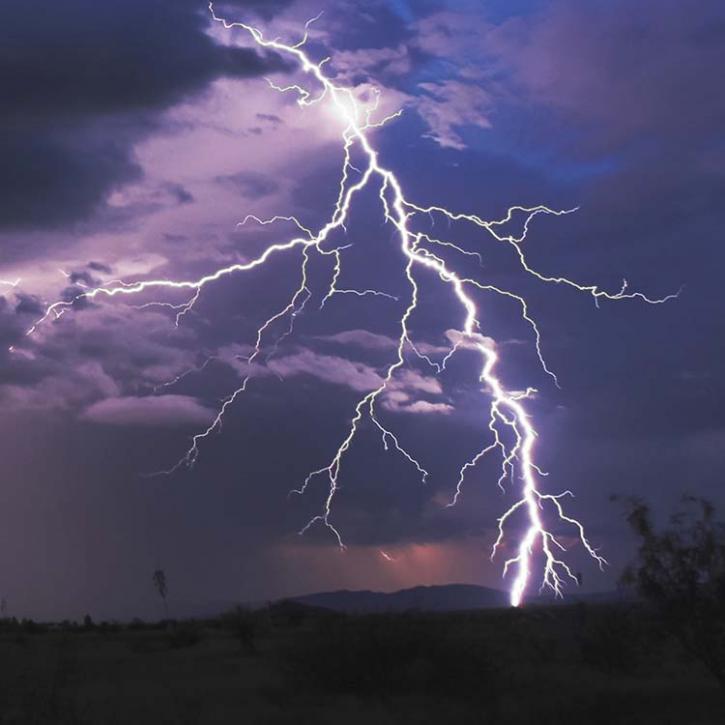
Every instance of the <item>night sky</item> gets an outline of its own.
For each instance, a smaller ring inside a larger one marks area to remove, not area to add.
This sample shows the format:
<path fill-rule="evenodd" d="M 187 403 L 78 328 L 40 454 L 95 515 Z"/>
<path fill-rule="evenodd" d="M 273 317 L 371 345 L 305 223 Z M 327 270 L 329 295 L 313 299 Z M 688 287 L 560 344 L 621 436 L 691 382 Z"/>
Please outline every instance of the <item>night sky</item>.
<path fill-rule="evenodd" d="M 381 406 L 381 417 L 432 473 L 425 487 L 409 463 L 382 447 L 379 435 L 366 425 L 344 463 L 333 517 L 349 548 L 343 554 L 324 527 L 296 534 L 325 501 L 325 481 L 314 481 L 304 497 L 288 495 L 311 471 L 327 463 L 345 435 L 356 401 L 377 384 L 394 351 L 402 304 L 386 298 L 335 297 L 319 312 L 319 296 L 295 322 L 295 332 L 265 353 L 246 392 L 228 412 L 222 430 L 203 443 L 196 466 L 163 477 L 145 475 L 173 467 L 239 381 L 258 326 L 287 302 L 299 283 L 300 251 L 278 256 L 264 269 L 209 285 L 177 328 L 173 310 L 159 306 L 137 309 L 152 298 L 84 302 L 28 339 L 24 334 L 51 301 L 74 298 L 87 285 L 161 277 L 190 279 L 259 254 L 268 244 L 290 237 L 291 227 L 236 226 L 247 215 L 293 214 L 313 229 L 328 220 L 337 194 L 342 158 L 340 119 L 324 105 L 300 110 L 293 97 L 271 91 L 265 76 L 283 86 L 299 80 L 288 58 L 254 49 L 247 35 L 215 25 L 201 0 L 36 0 L 0 6 L 0 279 L 21 283 L 0 288 L 0 386 L 3 474 L 0 486 L 0 591 L 11 615 L 128 617 L 156 612 L 151 573 L 159 566 L 167 571 L 170 607 L 185 610 L 335 588 L 395 589 L 420 584 L 469 582 L 502 588 L 501 561 L 488 558 L 498 516 L 515 500 L 515 484 L 499 492 L 496 455 L 469 474 L 459 506 L 447 509 L 460 466 L 486 441 L 488 412 L 474 356 L 464 350 L 441 377 L 413 359 Z M 654 298 L 683 289 L 678 300 L 654 307 L 635 301 L 609 302 L 525 277 L 509 249 L 478 229 L 438 221 L 435 232 L 483 255 L 456 261 L 461 272 L 525 295 L 542 332 L 542 349 L 562 388 L 540 369 L 532 336 L 514 303 L 481 293 L 476 297 L 484 334 L 497 340 L 503 380 L 510 390 L 539 389 L 529 407 L 540 435 L 537 452 L 546 490 L 576 492 L 570 507 L 611 565 L 601 574 L 566 527 L 559 530 L 586 591 L 611 590 L 633 551 L 621 504 L 610 502 L 612 494 L 642 496 L 662 515 L 685 493 L 703 495 L 723 507 L 725 301 L 721 217 L 725 192 L 725 10 L 720 0 L 224 0 L 217 13 L 256 24 L 272 37 L 297 38 L 307 19 L 325 10 L 311 31 L 309 52 L 318 60 L 330 54 L 328 70 L 341 84 L 382 89 L 382 111 L 404 114 L 373 136 L 384 163 L 398 174 L 410 200 L 498 219 L 514 204 L 580 210 L 564 217 L 536 217 L 524 246 L 532 267 L 616 292 L 622 281 Z M 345 235 L 344 287 L 374 287 L 403 300 L 408 293 L 396 241 L 371 190 L 357 200 Z M 439 355 L 462 314 L 439 284 L 424 279 L 424 297 L 411 329 L 423 348 Z M 311 271 L 319 292 L 331 270 L 320 263 Z"/>

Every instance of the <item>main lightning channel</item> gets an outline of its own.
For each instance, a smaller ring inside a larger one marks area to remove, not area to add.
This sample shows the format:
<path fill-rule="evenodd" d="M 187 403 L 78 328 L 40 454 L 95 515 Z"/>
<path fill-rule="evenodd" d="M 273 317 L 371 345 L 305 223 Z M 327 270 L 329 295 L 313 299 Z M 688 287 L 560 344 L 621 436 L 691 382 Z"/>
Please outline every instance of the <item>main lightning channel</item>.
<path fill-rule="evenodd" d="M 272 325 L 287 319 L 287 329 L 274 345 L 293 332 L 294 323 L 313 295 L 309 287 L 308 266 L 313 253 L 333 260 L 333 274 L 320 308 L 337 295 L 375 296 L 397 301 L 393 296 L 375 289 L 338 289 L 345 246 L 331 247 L 326 244 L 337 229 L 345 230 L 354 197 L 364 189 L 375 184 L 386 221 L 394 227 L 405 263 L 403 272 L 410 291 L 399 325 L 396 354 L 379 386 L 357 401 L 348 431 L 329 463 L 311 472 L 294 493 L 304 494 L 315 479 L 325 477 L 329 488 L 321 511 L 302 528 L 302 534 L 318 523 L 326 527 L 344 549 L 343 537 L 332 521 L 332 508 L 339 486 L 342 464 L 365 419 L 371 422 L 380 435 L 385 450 L 393 449 L 415 469 L 425 483 L 429 473 L 377 416 L 377 406 L 411 352 L 439 372 L 460 349 L 474 349 L 481 358 L 480 381 L 491 399 L 488 428 L 494 439 L 461 467 L 451 505 L 459 501 L 466 476 L 486 454 L 499 450 L 502 460 L 498 484 L 503 490 L 505 480 L 521 481 L 521 496 L 498 520 L 498 534 L 491 553 L 492 559 L 505 544 L 507 522 L 519 512 L 525 517 L 526 529 L 503 566 L 504 577 L 514 568 L 515 572 L 509 598 L 513 606 L 520 606 L 530 583 L 537 553 L 544 559 L 540 583 L 561 597 L 565 580 L 579 581 L 568 564 L 559 557 L 566 548 L 547 527 L 544 520 L 548 510 L 563 525 L 571 527 L 581 545 L 601 568 L 607 563 L 587 539 L 582 523 L 567 514 L 562 502 L 571 492 L 554 495 L 542 492 L 538 480 L 543 474 L 534 460 L 537 433 L 524 403 L 535 391 L 508 391 L 497 374 L 499 358 L 494 342 L 483 336 L 472 291 L 493 293 L 516 302 L 534 337 L 536 351 L 543 370 L 559 385 L 543 356 L 541 335 L 522 295 L 457 274 L 434 250 L 443 247 L 465 256 L 481 257 L 479 253 L 415 230 L 412 222 L 420 216 L 439 217 L 480 227 L 497 241 L 512 246 L 523 271 L 542 282 L 566 286 L 590 295 L 595 301 L 635 299 L 657 305 L 678 295 L 654 299 L 629 290 L 626 280 L 619 291 L 611 293 L 592 285 L 541 273 L 529 264 L 523 248 L 532 220 L 539 215 L 563 216 L 576 210 L 556 210 L 543 206 L 510 208 L 502 219 L 491 221 L 438 206 L 421 206 L 408 201 L 397 175 L 382 164 L 370 134 L 400 115 L 400 111 L 375 122 L 371 116 L 378 110 L 379 92 L 372 107 L 363 107 L 352 89 L 338 84 L 323 71 L 328 58 L 315 63 L 305 50 L 312 21 L 306 23 L 304 37 L 294 45 L 265 37 L 259 29 L 243 22 L 231 22 L 217 15 L 213 3 L 208 4 L 212 19 L 228 30 L 238 29 L 247 33 L 258 47 L 288 56 L 318 87 L 313 89 L 294 83 L 283 87 L 267 81 L 276 92 L 296 94 L 300 108 L 330 101 L 344 123 L 342 137 L 344 156 L 338 196 L 331 218 L 316 232 L 302 225 L 295 216 L 276 216 L 266 220 L 249 215 L 240 224 L 292 224 L 298 233 L 285 242 L 273 244 L 251 261 L 229 265 L 194 280 L 151 279 L 130 283 L 116 282 L 84 290 L 73 299 L 54 302 L 27 332 L 31 336 L 44 322 L 62 317 L 78 300 L 135 295 L 154 290 L 187 290 L 190 296 L 184 303 L 152 302 L 175 310 L 177 325 L 193 309 L 205 287 L 225 277 L 258 269 L 275 255 L 301 250 L 300 282 L 289 302 L 258 327 L 254 347 L 244 361 L 250 365 L 239 387 L 225 399 L 210 426 L 193 437 L 191 448 L 172 470 L 195 464 L 202 441 L 221 427 L 226 412 L 246 390 Z M 464 321 L 443 361 L 437 362 L 417 348 L 408 325 L 419 303 L 418 270 L 434 273 L 459 304 Z M 518 237 L 504 231 L 517 214 L 525 219 Z M 358 150 L 366 162 L 363 169 L 352 165 L 353 148 Z"/>

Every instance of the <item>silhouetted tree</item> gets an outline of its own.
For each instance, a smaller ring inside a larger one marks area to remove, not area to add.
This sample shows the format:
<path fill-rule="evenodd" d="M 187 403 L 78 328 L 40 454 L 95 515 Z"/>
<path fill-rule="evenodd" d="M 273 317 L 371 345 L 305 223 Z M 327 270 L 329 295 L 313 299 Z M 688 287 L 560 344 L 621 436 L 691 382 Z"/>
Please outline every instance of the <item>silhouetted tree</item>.
<path fill-rule="evenodd" d="M 163 602 L 164 614 L 165 618 L 168 619 L 167 588 L 167 582 L 164 570 L 159 568 L 155 570 L 152 577 L 154 585 L 158 592 Z"/>
<path fill-rule="evenodd" d="M 628 520 L 640 542 L 637 561 L 628 567 L 623 574 L 623 582 L 634 585 L 641 596 L 656 609 L 663 624 L 693 656 L 702 662 L 725 690 L 725 525 L 714 520 L 714 507 L 707 501 L 688 497 L 689 510 L 679 512 L 671 517 L 669 526 L 659 534 L 654 530 L 648 506 L 639 500 L 632 500 Z"/>

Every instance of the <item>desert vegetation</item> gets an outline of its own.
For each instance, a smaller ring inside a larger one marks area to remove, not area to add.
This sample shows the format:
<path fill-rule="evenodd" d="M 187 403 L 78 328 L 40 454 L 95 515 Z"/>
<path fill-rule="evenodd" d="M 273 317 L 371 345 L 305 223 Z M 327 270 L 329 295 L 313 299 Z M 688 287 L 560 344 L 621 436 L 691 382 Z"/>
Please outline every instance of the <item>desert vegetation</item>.
<path fill-rule="evenodd" d="M 222 617 L 196 622 L 45 624 L 4 619 L 0 628 L 1 671 L 0 714 L 1 723 L 347 723 L 433 723 L 445 718 L 456 723 L 634 723 L 719 723 L 724 718 L 721 688 L 706 664 L 655 618 L 644 604 L 584 605 L 447 614 L 342 615 L 284 602 L 255 611 L 237 610 Z"/>
<path fill-rule="evenodd" d="M 545 606 L 435 614 L 417 611 L 369 615 L 342 614 L 289 601 L 252 610 L 239 607 L 219 617 L 201 620 L 145 622 L 97 622 L 89 615 L 80 622 L 42 623 L 5 617 L 0 620 L 0 722 L 69 725 L 105 723 L 216 723 L 305 724 L 472 723 L 628 725 L 645 723 L 701 725 L 725 722 L 725 692 L 723 688 L 725 537 L 711 507 L 703 502 L 674 517 L 667 528 L 657 532 L 645 504 L 629 501 L 629 520 L 641 543 L 638 555 L 623 577 L 633 596 L 616 603 Z"/>

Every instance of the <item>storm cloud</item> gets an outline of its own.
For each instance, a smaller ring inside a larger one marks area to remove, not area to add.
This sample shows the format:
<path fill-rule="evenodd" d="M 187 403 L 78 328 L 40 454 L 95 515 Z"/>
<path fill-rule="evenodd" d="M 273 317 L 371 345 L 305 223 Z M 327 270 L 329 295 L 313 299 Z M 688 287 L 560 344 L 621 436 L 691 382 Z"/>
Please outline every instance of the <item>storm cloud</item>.
<path fill-rule="evenodd" d="M 409 321 L 418 356 L 406 346 L 404 363 L 376 402 L 376 414 L 429 471 L 428 483 L 366 416 L 342 463 L 333 516 L 349 548 L 344 556 L 323 526 L 296 537 L 329 495 L 329 478 L 316 476 L 303 497 L 288 494 L 330 459 L 347 434 L 360 397 L 379 386 L 397 353 L 400 318 L 412 293 L 394 230 L 384 224 L 377 189 L 356 197 L 348 225 L 329 240 L 342 249 L 341 287 L 383 291 L 388 297 L 334 295 L 321 306 L 334 266 L 331 256 L 311 255 L 308 300 L 292 319 L 283 313 L 264 332 L 261 352 L 250 365 L 259 324 L 284 310 L 300 284 L 301 249 L 274 255 L 267 266 L 207 284 L 193 309 L 176 319 L 189 290 L 78 301 L 58 320 L 51 318 L 30 338 L 25 333 L 55 299 L 73 300 L 89 285 L 163 277 L 192 281 L 226 265 L 252 260 L 270 243 L 298 234 L 292 223 L 237 225 L 247 215 L 295 214 L 314 230 L 335 208 L 343 153 L 339 121 L 323 104 L 301 110 L 294 94 L 276 94 L 258 77 L 292 73 L 282 58 L 248 49 L 246 35 L 212 26 L 206 3 L 186 0 L 33 1 L 0 8 L 0 245 L 0 279 L 22 283 L 0 287 L 0 392 L 4 471 L 0 526 L 16 547 L 0 550 L 0 563 L 15 611 L 46 614 L 52 590 L 66 593 L 52 613 L 134 616 L 148 586 L 147 570 L 161 561 L 179 597 L 249 600 L 337 586 L 382 588 L 459 579 L 500 586 L 500 563 L 487 561 L 493 530 L 519 481 L 497 488 L 500 460 L 495 452 L 468 471 L 458 507 L 448 508 L 462 466 L 490 442 L 489 391 L 481 382 L 477 354 L 464 344 L 440 373 L 421 356 L 439 365 L 457 337 L 463 314 L 435 275 L 419 274 L 420 306 Z M 617 292 L 625 276 L 631 287 L 657 297 L 684 289 L 677 301 L 652 307 L 632 302 L 594 305 L 590 296 L 526 276 L 514 249 L 476 228 L 420 217 L 442 241 L 459 241 L 468 254 L 435 247 L 463 275 L 525 295 L 541 333 L 541 349 L 561 388 L 541 369 L 532 332 L 516 300 L 473 289 L 487 346 L 495 339 L 505 385 L 511 390 L 537 389 L 528 400 L 547 491 L 575 491 L 571 507 L 613 566 L 586 579 L 589 588 L 609 589 L 632 551 L 619 512 L 607 503 L 611 493 L 643 495 L 663 510 L 685 490 L 722 503 L 725 318 L 721 208 L 725 185 L 722 74 L 725 25 L 721 3 L 714 2 L 557 0 L 293 1 L 226 1 L 216 7 L 231 18 L 254 17 L 270 36 L 299 38 L 307 18 L 326 12 L 311 29 L 310 51 L 364 95 L 381 86 L 381 112 L 405 111 L 373 137 L 382 162 L 397 172 L 410 200 L 500 219 L 510 204 L 540 204 L 578 212 L 533 220 L 524 250 L 533 268 Z M 197 464 L 166 477 L 142 478 L 143 473 L 171 469 L 247 374 L 250 384 L 225 414 L 223 429 L 203 440 Z M 591 571 L 574 546 L 572 566 Z M 401 563 L 396 571 L 380 553 L 381 548 Z"/>
<path fill-rule="evenodd" d="M 0 225 L 7 227 L 44 227 L 77 221 L 89 215 L 113 188 L 137 178 L 142 173 L 133 156 L 133 145 L 146 135 L 159 130 L 159 114 L 179 101 L 203 90 L 218 77 L 251 77 L 282 68 L 281 59 L 249 49 L 217 44 L 208 32 L 210 19 L 206 4 L 197 0 L 117 0 L 101 3 L 90 0 L 70 0 L 60 3 L 49 0 L 36 0 L 28 3 L 4 3 L 0 9 L 0 81 L 3 89 L 0 110 L 0 155 L 3 159 L 3 173 L 0 179 Z"/>

